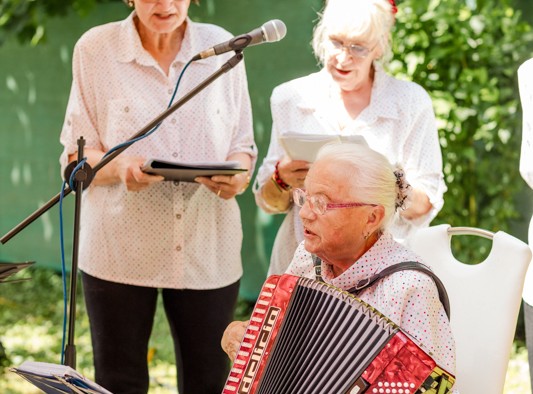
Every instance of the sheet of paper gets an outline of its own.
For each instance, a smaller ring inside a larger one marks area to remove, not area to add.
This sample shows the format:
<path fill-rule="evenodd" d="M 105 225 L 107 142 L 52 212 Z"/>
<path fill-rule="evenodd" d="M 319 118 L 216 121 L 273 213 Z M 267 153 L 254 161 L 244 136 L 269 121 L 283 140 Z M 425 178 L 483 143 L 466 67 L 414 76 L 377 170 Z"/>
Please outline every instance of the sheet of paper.
<path fill-rule="evenodd" d="M 287 133 L 279 137 L 280 143 L 289 157 L 293 160 L 302 160 L 310 162 L 314 162 L 318 152 L 322 146 L 331 143 L 356 143 L 368 146 L 363 136 L 357 135 L 344 136 L 338 135 L 310 134 L 294 133 Z"/>

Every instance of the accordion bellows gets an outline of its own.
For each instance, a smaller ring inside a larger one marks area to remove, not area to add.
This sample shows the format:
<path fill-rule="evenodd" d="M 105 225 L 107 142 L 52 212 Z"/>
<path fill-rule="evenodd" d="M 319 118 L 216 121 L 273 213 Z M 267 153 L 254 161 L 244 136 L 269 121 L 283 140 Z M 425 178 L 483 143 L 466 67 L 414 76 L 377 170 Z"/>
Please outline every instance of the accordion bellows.
<path fill-rule="evenodd" d="M 394 323 L 375 309 L 347 292 L 315 280 L 288 275 L 276 275 L 268 278 L 262 289 L 222 394 L 248 393 L 267 394 L 344 394 L 383 393 L 413 394 L 417 393 L 444 394 L 449 392 L 454 382 L 454 377 L 440 367 Z"/>

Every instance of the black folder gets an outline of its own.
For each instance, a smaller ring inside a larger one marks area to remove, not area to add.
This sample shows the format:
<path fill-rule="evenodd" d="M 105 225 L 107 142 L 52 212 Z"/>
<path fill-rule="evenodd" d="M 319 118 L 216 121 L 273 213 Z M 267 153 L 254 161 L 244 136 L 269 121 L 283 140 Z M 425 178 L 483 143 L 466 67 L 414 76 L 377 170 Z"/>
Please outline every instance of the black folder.
<path fill-rule="evenodd" d="M 150 159 L 143 164 L 142 171 L 150 174 L 161 175 L 168 181 L 193 182 L 196 177 L 208 177 L 216 175 L 234 175 L 248 170 L 239 168 L 240 163 L 236 161 L 222 162 L 185 163 L 164 161 L 155 159 Z"/>

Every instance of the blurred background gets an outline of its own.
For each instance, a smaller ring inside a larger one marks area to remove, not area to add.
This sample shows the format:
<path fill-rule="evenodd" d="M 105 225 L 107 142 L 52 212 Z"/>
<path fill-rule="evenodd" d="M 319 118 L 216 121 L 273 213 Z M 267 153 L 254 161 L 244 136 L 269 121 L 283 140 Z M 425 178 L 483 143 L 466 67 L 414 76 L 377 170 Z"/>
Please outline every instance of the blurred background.
<path fill-rule="evenodd" d="M 433 223 L 479 227 L 493 231 L 505 231 L 527 242 L 527 226 L 533 210 L 533 193 L 522 180 L 518 171 L 521 135 L 521 112 L 516 76 L 517 67 L 533 54 L 533 4 L 527 0 L 406 0 L 398 2 L 397 25 L 393 36 L 395 57 L 387 69 L 394 75 L 417 82 L 431 94 L 437 116 L 447 185 L 444 208 Z M 0 236 L 4 235 L 60 191 L 62 183 L 58 160 L 61 150 L 59 138 L 71 83 L 71 59 L 73 47 L 78 38 L 92 26 L 122 19 L 131 11 L 119 0 L 49 0 L 42 2 L 27 0 L 0 0 Z M 0 262 L 36 260 L 35 266 L 16 275 L 32 279 L 22 283 L 0 283 L 0 363 L 3 368 L 19 364 L 26 359 L 59 363 L 63 319 L 60 262 L 59 210 L 55 206 L 8 242 L 0 246 Z M 231 0 L 201 0 L 200 6 L 192 5 L 190 14 L 193 20 L 218 24 L 236 35 L 248 32 L 271 19 L 280 19 L 287 25 L 287 36 L 280 42 L 248 48 L 244 53 L 253 108 L 255 137 L 259 150 L 259 167 L 268 147 L 271 123 L 269 98 L 273 88 L 280 83 L 316 71 L 318 67 L 310 46 L 313 26 L 323 0 Z M 283 215 L 267 215 L 257 208 L 250 188 L 238 198 L 244 224 L 244 241 L 242 253 L 244 270 L 237 316 L 246 316 L 265 277 L 273 241 Z M 164 321 L 157 320 L 151 361 L 155 372 L 152 392 L 175 392 L 172 351 Z M 522 316 L 517 323 L 516 343 L 507 393 L 529 391 Z M 79 369 L 90 377 L 92 372 L 88 327 L 81 292 L 78 297 L 77 336 Z M 460 259 L 470 263 L 482 260 L 490 251 L 490 242 L 482 239 L 454 241 L 454 253 Z M 64 238 L 67 262 L 71 255 L 74 199 L 72 195 L 64 200 Z M 29 386 L 19 386 L 21 379 L 4 370 L 0 374 L 0 393 L 30 393 Z"/>

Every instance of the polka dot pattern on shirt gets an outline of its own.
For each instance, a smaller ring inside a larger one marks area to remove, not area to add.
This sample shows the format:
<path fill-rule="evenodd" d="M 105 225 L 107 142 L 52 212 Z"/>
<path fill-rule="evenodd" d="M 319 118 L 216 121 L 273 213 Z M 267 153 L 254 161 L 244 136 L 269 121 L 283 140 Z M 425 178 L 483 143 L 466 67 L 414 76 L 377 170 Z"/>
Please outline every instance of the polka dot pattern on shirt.
<path fill-rule="evenodd" d="M 98 278 L 131 285 L 171 288 L 211 289 L 226 286 L 237 281 L 242 275 L 241 257 L 242 231 L 239 208 L 235 199 L 227 200 L 219 198 L 204 186 L 193 183 L 161 182 L 139 192 L 128 192 L 123 184 L 107 186 L 91 186 L 84 194 L 80 240 L 80 269 Z M 143 48 L 133 22 L 132 13 L 127 19 L 93 28 L 83 35 L 75 46 L 73 61 L 73 82 L 61 138 L 64 149 L 61 159 L 62 166 L 66 166 L 67 156 L 77 150 L 76 140 L 82 135 L 86 141 L 86 147 L 106 151 L 130 138 L 166 109 L 179 76 L 187 61 L 199 52 L 231 37 L 230 33 L 214 25 L 195 23 L 188 19 L 182 47 L 167 74 Z M 252 117 L 244 64 L 240 63 L 169 116 L 155 133 L 128 148 L 122 155 L 182 162 L 220 162 L 237 152 L 249 153 L 255 162 L 256 150 L 253 138 Z M 178 99 L 212 74 L 230 57 L 230 53 L 225 56 L 218 56 L 193 62 L 184 74 L 177 95 Z"/>
<path fill-rule="evenodd" d="M 358 297 L 372 306 L 400 326 L 404 332 L 411 336 L 428 354 L 435 358 L 440 365 L 452 373 L 455 371 L 455 346 L 448 318 L 439 299 L 437 287 L 434 282 L 429 276 L 417 271 L 400 271 L 389 276 L 361 292 Z M 322 261 L 322 276 L 325 282 L 344 290 L 352 289 L 359 281 L 370 277 L 387 267 L 405 261 L 421 261 L 420 257 L 395 241 L 390 234 L 383 234 L 376 244 L 348 269 L 336 278 L 332 276 L 332 272 L 329 266 Z M 302 242 L 299 246 L 286 273 L 315 279 L 315 272 L 313 267 L 312 256 L 306 251 Z"/>

